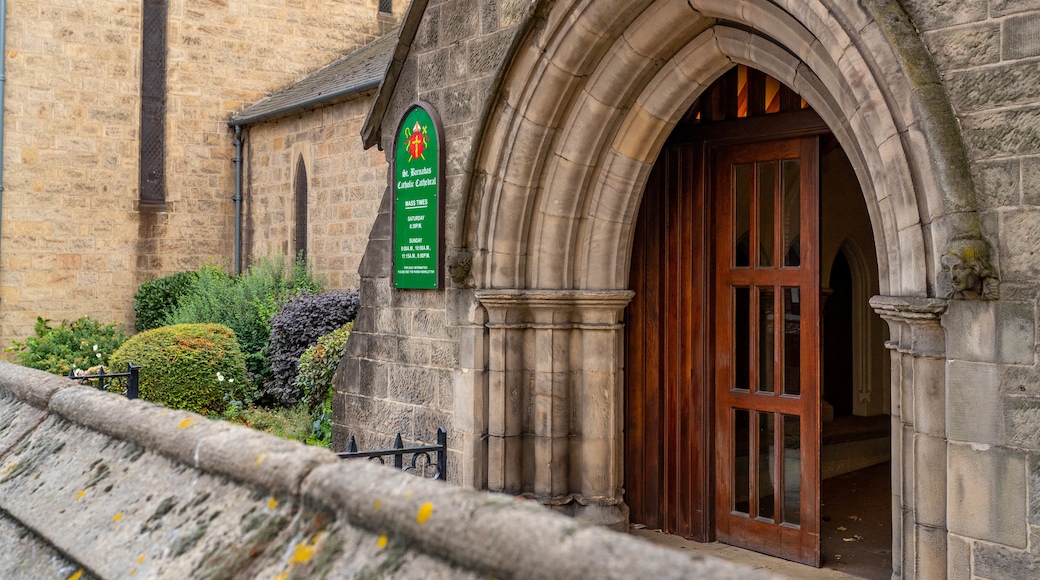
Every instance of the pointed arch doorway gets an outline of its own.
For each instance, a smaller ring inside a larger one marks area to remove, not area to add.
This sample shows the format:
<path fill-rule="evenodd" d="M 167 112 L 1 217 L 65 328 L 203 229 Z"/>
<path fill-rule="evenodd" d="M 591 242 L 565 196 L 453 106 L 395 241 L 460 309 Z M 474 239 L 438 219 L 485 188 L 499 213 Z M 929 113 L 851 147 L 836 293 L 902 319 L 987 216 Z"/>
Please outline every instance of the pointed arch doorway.
<path fill-rule="evenodd" d="M 829 292 L 821 285 L 822 262 L 830 266 L 834 256 L 821 256 L 820 147 L 831 151 L 837 146 L 825 123 L 795 93 L 765 74 L 740 66 L 721 76 L 695 103 L 669 139 L 649 177 L 637 223 L 632 258 L 631 285 L 636 294 L 626 314 L 625 495 L 634 522 L 700 541 L 715 540 L 816 566 L 820 565 L 821 444 L 830 407 L 823 397 L 822 337 L 823 305 Z"/>

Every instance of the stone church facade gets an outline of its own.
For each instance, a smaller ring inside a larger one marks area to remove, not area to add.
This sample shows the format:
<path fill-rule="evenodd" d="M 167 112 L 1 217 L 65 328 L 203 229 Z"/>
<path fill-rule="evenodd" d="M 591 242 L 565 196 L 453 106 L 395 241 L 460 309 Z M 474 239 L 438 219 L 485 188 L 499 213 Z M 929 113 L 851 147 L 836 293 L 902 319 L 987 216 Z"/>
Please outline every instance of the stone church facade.
<path fill-rule="evenodd" d="M 817 484 L 832 403 L 820 378 L 835 337 L 822 314 L 839 270 L 851 268 L 855 295 L 849 342 L 856 392 L 847 416 L 881 418 L 892 472 L 893 578 L 1026 577 L 1040 562 L 1035 550 L 1040 457 L 1036 311 L 1040 279 L 1037 200 L 1040 151 L 1040 7 L 1027 2 L 880 0 L 616 1 L 416 0 L 405 14 L 397 50 L 361 133 L 366 145 L 394 151 L 397 122 L 416 100 L 435 108 L 443 122 L 445 173 L 443 288 L 400 291 L 393 286 L 393 188 L 385 190 L 359 271 L 363 306 L 337 375 L 335 446 L 354 434 L 364 446 L 383 444 L 396 432 L 427 441 L 441 424 L 449 429 L 450 479 L 459 484 L 528 496 L 581 519 L 621 528 L 650 512 L 689 505 L 684 536 L 731 541 L 810 563 L 819 558 Z M 726 83 L 747 87 L 740 74 L 764 79 L 765 94 L 794 95 L 777 116 L 724 115 Z M 846 253 L 864 267 L 835 265 L 841 242 L 828 216 L 861 212 L 873 246 Z M 801 203 L 766 212 L 766 185 L 794 158 L 801 159 Z M 690 213 L 675 213 L 652 188 L 693 172 L 677 204 L 700 199 Z M 834 207 L 826 176 L 841 173 L 854 196 Z M 756 202 L 740 201 L 740 175 L 750 166 L 756 171 Z M 650 305 L 645 292 L 679 277 L 675 292 Z M 784 233 L 791 210 L 819 227 Z M 652 241 L 655 230 L 688 237 L 686 245 Z M 802 390 L 775 392 L 764 377 L 796 382 Z M 643 224 L 648 207 L 659 207 L 660 222 Z M 774 369 L 793 351 L 793 374 Z M 673 352 L 649 364 L 659 341 Z M 731 235 L 750 224 L 752 244 Z M 772 242 L 792 243 L 792 263 Z M 671 165 L 671 151 L 697 151 Z M 774 324 L 775 307 L 785 309 L 785 325 Z M 634 466 L 658 448 L 661 460 Z M 742 363 L 756 384 L 740 384 Z M 763 262 L 742 265 L 741 250 Z M 751 363 L 767 346 L 776 356 Z"/>
<path fill-rule="evenodd" d="M 142 281 L 211 263 L 235 267 L 235 134 L 228 120 L 268 96 L 384 35 L 396 26 L 406 6 L 367 0 L 340 2 L 171 2 L 104 0 L 74 3 L 12 0 L 6 3 L 3 235 L 0 247 L 0 343 L 31 336 L 37 316 L 59 321 L 89 315 L 103 322 L 122 322 L 132 327 L 132 296 Z M 345 115 L 341 138 L 330 135 L 339 120 L 327 116 L 320 144 L 303 145 L 315 123 L 298 116 L 286 136 L 268 141 L 259 127 L 250 143 L 250 127 L 243 127 L 243 154 L 260 182 L 245 180 L 241 261 L 247 266 L 254 257 L 289 253 L 287 233 L 271 232 L 265 220 L 289 218 L 282 209 L 267 207 L 271 189 L 292 193 L 293 167 L 278 168 L 281 153 L 303 150 L 313 178 L 311 207 L 324 207 L 326 213 L 311 218 L 312 258 L 334 288 L 357 287 L 356 268 L 374 209 L 365 185 L 379 192 L 382 170 L 364 172 L 370 162 L 382 167 L 382 160 L 343 140 L 356 135 L 368 106 L 355 104 L 357 111 Z M 360 168 L 358 177 L 344 178 L 344 162 Z M 340 157 L 328 147 L 355 152 Z M 146 126 L 163 132 L 142 136 Z M 155 167 L 141 168 L 146 156 Z"/>

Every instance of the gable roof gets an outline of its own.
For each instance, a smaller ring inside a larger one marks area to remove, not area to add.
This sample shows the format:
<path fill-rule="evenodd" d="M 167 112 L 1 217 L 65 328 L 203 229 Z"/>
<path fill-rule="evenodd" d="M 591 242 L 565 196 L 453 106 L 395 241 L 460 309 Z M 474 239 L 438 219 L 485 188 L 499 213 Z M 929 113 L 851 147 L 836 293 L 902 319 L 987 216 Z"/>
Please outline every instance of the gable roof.
<path fill-rule="evenodd" d="M 385 115 L 411 47 L 416 35 L 429 0 L 412 0 L 406 11 L 401 25 L 396 35 L 397 41 L 393 49 L 392 57 L 373 99 L 369 113 L 362 127 L 361 134 L 364 148 L 368 149 L 375 145 L 380 145 L 381 150 L 382 126 Z"/>
<path fill-rule="evenodd" d="M 329 65 L 296 83 L 274 93 L 231 117 L 229 125 L 234 126 L 247 125 L 343 101 L 379 87 L 384 77 L 398 43 L 398 30 L 390 33 Z"/>

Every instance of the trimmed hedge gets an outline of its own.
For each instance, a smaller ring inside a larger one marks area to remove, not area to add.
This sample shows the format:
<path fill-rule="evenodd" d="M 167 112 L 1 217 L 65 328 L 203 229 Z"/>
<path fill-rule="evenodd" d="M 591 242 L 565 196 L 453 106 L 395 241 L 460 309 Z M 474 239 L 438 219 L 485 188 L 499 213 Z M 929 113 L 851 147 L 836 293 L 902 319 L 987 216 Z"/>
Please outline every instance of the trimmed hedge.
<path fill-rule="evenodd" d="M 246 370 L 243 356 L 233 331 L 226 326 L 217 324 L 183 324 L 163 327 L 143 332 L 131 338 L 110 357 L 111 368 L 124 368 L 128 362 L 141 366 L 139 392 L 140 398 L 159 403 L 171 408 L 188 410 L 202 414 L 221 414 L 231 400 L 241 399 L 246 387 Z"/>
<path fill-rule="evenodd" d="M 359 309 L 359 293 L 355 291 L 332 291 L 320 294 L 302 292 L 287 301 L 279 313 L 270 320 L 270 339 L 264 351 L 271 365 L 273 380 L 264 386 L 265 392 L 287 407 L 300 401 L 301 392 L 294 384 L 301 355 L 321 337 L 354 320 Z"/>
<path fill-rule="evenodd" d="M 146 281 L 140 285 L 134 296 L 135 329 L 139 332 L 160 327 L 166 324 L 167 319 L 177 307 L 181 298 L 192 290 L 198 278 L 198 271 L 185 271 L 160 278 Z"/>

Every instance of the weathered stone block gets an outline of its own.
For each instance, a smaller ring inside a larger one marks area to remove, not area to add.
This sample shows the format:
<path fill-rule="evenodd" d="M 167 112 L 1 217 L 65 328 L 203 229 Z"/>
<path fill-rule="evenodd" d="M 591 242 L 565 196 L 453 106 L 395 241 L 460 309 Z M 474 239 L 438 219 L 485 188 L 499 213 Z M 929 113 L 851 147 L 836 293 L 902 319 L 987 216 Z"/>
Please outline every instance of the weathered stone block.
<path fill-rule="evenodd" d="M 1023 453 L 981 444 L 970 445 L 951 442 L 948 447 L 948 528 L 952 533 L 1024 549 L 1027 543 L 1026 506 L 1026 459 Z"/>
<path fill-rule="evenodd" d="M 1012 59 L 1025 58 L 1040 55 L 1040 12 L 1007 18 L 1003 23 L 1003 33 L 1004 37 L 1002 54 L 1005 59 Z"/>
<path fill-rule="evenodd" d="M 1013 159 L 991 162 L 979 163 L 974 166 L 975 171 L 977 200 L 980 207 L 984 209 L 1017 206 L 1020 200 L 1020 169 L 1018 160 Z"/>
<path fill-rule="evenodd" d="M 999 445 L 1002 441 L 1003 409 L 1003 395 L 999 386 L 1000 378 L 1000 369 L 995 365 L 983 363 L 972 363 L 952 360 L 947 363 L 948 386 L 947 399 L 947 431 L 951 440 Z"/>
<path fill-rule="evenodd" d="M 1034 88 L 1040 81 L 1040 72 L 1034 63 L 1019 63 L 1015 62 L 1003 65 L 969 69 L 948 74 L 946 86 L 955 109 L 961 112 L 974 111 L 1002 106 L 1009 106 L 1035 103 L 1036 97 Z"/>
<path fill-rule="evenodd" d="M 1028 477 L 1029 501 L 1029 513 L 1028 520 L 1031 525 L 1040 525 L 1040 456 L 1034 453 L 1029 455 L 1028 460 L 1028 465 L 1029 473 Z"/>
<path fill-rule="evenodd" d="M 981 21 L 986 19 L 988 15 L 988 3 L 974 0 L 906 0 L 903 4 L 907 12 L 919 30 L 928 31 L 944 27 Z"/>
<path fill-rule="evenodd" d="M 915 440 L 915 490 L 917 522 L 935 528 L 946 528 L 946 439 L 921 435 L 916 435 Z M 920 547 L 918 551 L 920 557 Z"/>
<path fill-rule="evenodd" d="M 1028 155 L 1040 150 L 1040 110 L 1034 107 L 1019 109 L 971 113 L 961 117 L 963 135 L 970 155 L 976 158 L 985 158 L 1006 155 Z"/>
<path fill-rule="evenodd" d="M 1022 192 L 1022 203 L 1025 205 L 1040 206 L 1040 157 L 1031 157 L 1021 160 L 1022 174 L 1021 186 Z"/>
<path fill-rule="evenodd" d="M 361 429 L 374 429 L 386 434 L 407 433 L 412 433 L 412 407 L 384 400 L 378 400 L 360 396 L 347 394 L 344 399 L 343 425 L 347 430 L 354 431 Z"/>
<path fill-rule="evenodd" d="M 441 374 L 447 372 L 422 367 L 395 365 L 390 367 L 387 393 L 388 399 L 407 403 L 425 406 L 434 406 L 436 399 L 436 386 Z"/>
<path fill-rule="evenodd" d="M 912 390 L 914 398 L 913 410 L 914 414 L 914 424 L 917 432 L 938 437 L 946 437 L 946 369 L 943 359 L 927 357 L 913 357 L 913 378 Z"/>
<path fill-rule="evenodd" d="M 974 546 L 974 561 L 973 572 L 977 577 L 988 578 L 1000 578 L 1019 579 L 1040 577 L 1040 555 L 1032 551 L 1011 549 L 1005 546 L 976 542 Z"/>
<path fill-rule="evenodd" d="M 1000 27 L 998 23 L 988 22 L 970 26 L 938 30 L 925 34 L 925 41 L 936 61 L 937 66 L 941 69 L 961 68 L 994 63 L 1000 61 Z"/>
<path fill-rule="evenodd" d="M 947 569 L 947 533 L 945 529 L 930 526 L 918 525 L 915 527 L 916 545 L 915 549 L 916 555 L 916 578 L 940 579 L 944 577 Z"/>
<path fill-rule="evenodd" d="M 943 317 L 943 326 L 947 331 L 947 351 L 949 359 L 956 360 L 1018 364 L 1032 364 L 1034 360 L 1035 338 L 1035 317 L 1032 303 L 1007 301 L 951 300 L 948 311 Z M 1040 224 L 1037 231 L 1040 235 Z"/>
<path fill-rule="evenodd" d="M 1005 404 L 1006 426 L 1006 437 L 1008 445 L 1032 450 L 1040 449 L 1040 398 L 1011 396 L 1006 399 Z"/>
<path fill-rule="evenodd" d="M 965 539 L 959 536 L 952 534 L 947 534 L 947 567 L 946 574 L 947 580 L 971 580 L 972 576 L 971 563 L 971 547 Z"/>
<path fill-rule="evenodd" d="M 359 373 L 358 382 L 354 389 L 346 391 L 364 396 L 375 398 L 384 398 L 387 396 L 388 380 L 388 371 L 389 365 L 382 362 L 366 359 L 359 360 Z"/>

